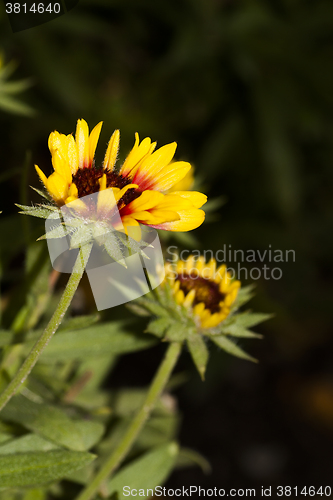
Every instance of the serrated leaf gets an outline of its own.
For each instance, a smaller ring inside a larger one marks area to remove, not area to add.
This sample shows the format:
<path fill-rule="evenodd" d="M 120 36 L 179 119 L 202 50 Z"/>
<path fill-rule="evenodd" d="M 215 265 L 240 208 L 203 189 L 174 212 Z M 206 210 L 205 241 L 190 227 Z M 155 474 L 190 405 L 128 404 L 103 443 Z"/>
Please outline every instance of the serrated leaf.
<path fill-rule="evenodd" d="M 2 411 L 2 419 L 21 424 L 26 428 L 46 438 L 55 443 L 75 451 L 85 451 L 94 445 L 100 438 L 104 430 L 103 425 L 97 422 L 81 421 L 75 421 L 69 418 L 66 413 L 59 408 L 49 405 L 36 403 L 20 395 L 11 399 L 11 400 Z"/>
<path fill-rule="evenodd" d="M 45 439 L 38 435 L 34 434 L 27 434 L 27 435 L 14 439 L 0 446 L 0 455 L 19 453 L 43 451 L 44 452 L 52 450 L 59 449 L 59 446 L 50 441 Z"/>
<path fill-rule="evenodd" d="M 210 336 L 210 339 L 221 348 L 230 354 L 240 358 L 255 362 L 257 362 L 257 360 L 249 355 L 233 342 L 225 336 L 223 335 L 218 336 L 214 335 L 215 336 Z"/>
<path fill-rule="evenodd" d="M 154 345 L 155 341 L 153 338 L 143 334 L 136 334 L 129 331 L 129 323 L 124 321 L 115 321 L 108 323 L 103 323 L 76 331 L 67 331 L 59 332 L 53 337 L 52 341 L 45 349 L 40 358 L 40 362 L 53 363 L 60 361 L 79 359 L 94 356 L 106 356 L 112 354 L 117 355 L 142 350 Z M 34 342 L 28 342 L 24 347 L 27 353 L 32 347 Z"/>
<path fill-rule="evenodd" d="M 128 496 L 127 492 L 122 489 L 127 486 L 131 489 L 136 489 L 140 493 L 140 489 L 146 491 L 164 483 L 172 470 L 176 461 L 178 452 L 178 444 L 173 442 L 159 447 L 156 449 L 147 453 L 143 456 L 135 460 L 125 467 L 114 476 L 108 484 L 109 495 L 118 491 L 119 499 L 123 499 Z"/>
<path fill-rule="evenodd" d="M 163 337 L 165 332 L 170 325 L 170 318 L 163 317 L 151 321 L 148 325 L 145 331 L 145 332 L 153 334 L 160 338 L 162 338 Z"/>
<path fill-rule="evenodd" d="M 79 469 L 83 467 L 95 459 L 95 456 L 89 453 L 59 450 L 40 452 L 20 453 L 0 456 L 0 488 L 10 488 L 26 486 L 33 486 L 60 479 L 71 471 Z"/>
<path fill-rule="evenodd" d="M 197 333 L 192 335 L 187 339 L 187 343 L 191 356 L 196 367 L 202 380 L 204 380 L 205 373 L 207 364 L 208 363 L 209 353 L 207 346 L 202 336 Z"/>

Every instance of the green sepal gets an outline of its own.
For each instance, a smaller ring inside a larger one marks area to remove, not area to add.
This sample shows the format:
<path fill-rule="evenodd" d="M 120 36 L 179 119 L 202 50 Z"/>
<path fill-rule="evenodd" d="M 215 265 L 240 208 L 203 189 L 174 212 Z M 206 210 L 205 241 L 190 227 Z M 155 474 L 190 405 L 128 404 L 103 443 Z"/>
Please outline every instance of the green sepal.
<path fill-rule="evenodd" d="M 127 247 L 129 251 L 132 255 L 137 253 L 143 257 L 149 259 L 149 258 L 144 252 L 141 247 L 153 247 L 150 244 L 142 240 L 138 242 L 129 236 L 120 232 L 119 231 L 118 235 L 125 247 Z"/>
<path fill-rule="evenodd" d="M 230 354 L 240 358 L 255 362 L 259 362 L 257 360 L 249 355 L 244 351 L 237 345 L 232 341 L 224 335 L 215 336 L 217 335 L 211 335 L 209 338 L 217 345 L 225 351 Z"/>
<path fill-rule="evenodd" d="M 237 298 L 232 308 L 232 310 L 238 309 L 243 305 L 253 298 L 254 294 L 253 291 L 255 287 L 255 285 L 248 285 L 250 286 L 240 288 L 237 295 Z"/>
<path fill-rule="evenodd" d="M 193 361 L 197 369 L 202 380 L 204 380 L 205 373 L 207 364 L 208 363 L 209 353 L 207 346 L 202 336 L 197 333 L 195 333 L 189 337 L 191 338 L 187 338 L 187 344 Z"/>
<path fill-rule="evenodd" d="M 140 298 L 135 301 L 135 303 L 136 303 L 141 307 L 145 309 L 151 314 L 157 316 L 157 317 L 162 316 L 170 317 L 170 311 L 166 308 L 154 300 L 149 299 L 145 298 Z"/>
<path fill-rule="evenodd" d="M 58 208 L 51 205 L 42 205 L 42 204 L 35 206 L 29 206 L 17 204 L 15 205 L 23 211 L 19 212 L 19 213 L 32 216 L 39 218 L 46 219 L 59 219 L 60 217 L 60 213 Z"/>
<path fill-rule="evenodd" d="M 144 317 L 148 317 L 151 315 L 149 311 L 135 302 L 134 301 L 131 303 L 126 304 L 126 308 L 128 308 L 133 313 L 138 316 Z"/>
<path fill-rule="evenodd" d="M 180 342 L 185 340 L 190 334 L 191 336 L 191 328 L 188 324 L 179 322 L 180 321 L 172 321 L 171 319 L 171 323 L 170 325 L 167 329 L 164 339 L 164 340 L 172 342 Z"/>
<path fill-rule="evenodd" d="M 34 190 L 36 192 L 42 197 L 51 202 L 52 202 L 52 198 L 47 192 L 36 188 L 32 186 L 29 187 Z"/>
<path fill-rule="evenodd" d="M 64 225 L 60 224 L 51 229 L 45 234 L 38 238 L 37 241 L 39 241 L 47 239 L 55 239 L 65 237 L 63 236 L 67 234 L 71 234 L 71 233 L 67 231 Z M 72 231 L 75 232 L 74 228 Z"/>
<path fill-rule="evenodd" d="M 116 232 L 108 232 L 103 238 L 103 244 L 106 251 L 110 257 L 124 267 L 127 268 L 125 258 L 125 254 L 124 247 L 122 243 L 115 233 Z"/>
<path fill-rule="evenodd" d="M 145 331 L 146 332 L 155 335 L 160 338 L 164 338 L 163 337 L 166 331 L 170 325 L 170 321 L 169 318 L 164 317 L 160 317 L 151 321 L 148 325 Z"/>

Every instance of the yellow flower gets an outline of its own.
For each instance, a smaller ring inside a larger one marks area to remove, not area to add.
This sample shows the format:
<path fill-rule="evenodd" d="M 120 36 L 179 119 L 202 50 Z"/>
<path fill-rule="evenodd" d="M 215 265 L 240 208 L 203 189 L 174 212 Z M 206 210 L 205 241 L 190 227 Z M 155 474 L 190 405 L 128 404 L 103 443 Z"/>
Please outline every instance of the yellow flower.
<path fill-rule="evenodd" d="M 70 203 L 83 197 L 98 192 L 97 213 L 104 219 L 110 217 L 116 201 L 124 230 L 139 228 L 139 223 L 159 229 L 174 231 L 189 231 L 201 225 L 206 215 L 200 208 L 208 199 L 204 194 L 194 191 L 178 190 L 170 193 L 169 190 L 186 176 L 192 167 L 189 163 L 180 161 L 176 162 L 172 161 L 177 145 L 172 143 L 155 150 L 156 142 L 152 143 L 149 137 L 140 142 L 138 134 L 135 134 L 135 144 L 120 169 L 116 170 L 115 165 L 118 153 L 120 134 L 118 129 L 114 132 L 109 142 L 102 166 L 95 166 L 94 156 L 102 125 L 101 121 L 90 133 L 86 121 L 82 119 L 77 122 L 75 138 L 72 134 L 65 135 L 55 131 L 50 134 L 49 145 L 54 171 L 48 178 L 37 165 L 36 171 L 47 190 L 58 206 Z M 79 208 L 81 200 L 76 203 Z"/>
<path fill-rule="evenodd" d="M 216 327 L 218 325 L 228 317 L 232 306 L 235 303 L 240 285 L 240 281 L 233 280 L 225 265 L 217 267 L 215 259 L 206 264 L 204 257 L 195 258 L 194 256 L 190 256 L 186 261 L 179 260 L 175 266 L 169 263 L 165 264 L 166 279 L 170 286 L 176 302 L 190 310 L 198 326 L 204 329 Z"/>

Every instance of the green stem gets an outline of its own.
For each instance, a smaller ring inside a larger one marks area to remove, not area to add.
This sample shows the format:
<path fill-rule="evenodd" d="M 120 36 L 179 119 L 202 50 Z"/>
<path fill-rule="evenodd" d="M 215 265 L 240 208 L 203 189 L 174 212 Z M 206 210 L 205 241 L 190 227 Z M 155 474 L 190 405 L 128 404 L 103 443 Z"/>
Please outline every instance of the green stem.
<path fill-rule="evenodd" d="M 141 408 L 131 423 L 123 438 L 115 450 L 111 454 L 93 480 L 79 495 L 76 500 L 92 500 L 103 485 L 105 481 L 115 470 L 119 466 L 130 450 L 140 433 L 144 425 L 155 407 L 157 402 L 169 379 L 180 354 L 182 346 L 180 342 L 171 343 L 159 368 L 152 382 L 145 400 Z"/>
<path fill-rule="evenodd" d="M 75 292 L 82 277 L 91 251 L 91 245 L 86 245 L 81 248 L 65 290 L 62 296 L 57 308 L 43 333 L 33 347 L 25 361 L 11 382 L 0 396 L 0 412 L 26 379 L 35 365 L 39 357 L 46 347 L 59 326 L 71 302 Z"/>

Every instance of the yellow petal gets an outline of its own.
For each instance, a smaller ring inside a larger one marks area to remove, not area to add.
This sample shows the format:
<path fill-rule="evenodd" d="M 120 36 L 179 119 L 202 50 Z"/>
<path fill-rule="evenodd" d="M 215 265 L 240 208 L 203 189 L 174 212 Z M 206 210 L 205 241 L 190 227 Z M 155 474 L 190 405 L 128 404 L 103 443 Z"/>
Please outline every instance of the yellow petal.
<path fill-rule="evenodd" d="M 78 191 L 77 186 L 73 183 L 72 183 L 69 189 L 68 196 L 74 198 L 72 199 L 77 199 L 78 197 Z"/>
<path fill-rule="evenodd" d="M 35 167 L 36 171 L 40 178 L 40 179 L 43 183 L 46 188 L 47 186 L 47 178 L 46 176 L 42 171 L 36 164 Z"/>
<path fill-rule="evenodd" d="M 196 292 L 193 288 L 187 295 L 185 298 L 183 305 L 186 307 L 190 307 L 192 304 L 196 294 Z"/>
<path fill-rule="evenodd" d="M 201 326 L 204 328 L 211 328 L 217 326 L 225 317 L 226 316 L 220 313 L 215 313 L 206 318 L 201 321 Z"/>
<path fill-rule="evenodd" d="M 156 191 L 148 191 L 143 192 L 140 196 L 128 204 L 125 208 L 125 213 L 128 214 L 146 210 L 154 208 L 157 204 L 163 200 L 164 196 L 163 194 Z"/>
<path fill-rule="evenodd" d="M 69 164 L 65 157 L 61 154 L 61 150 L 59 150 L 58 149 L 53 152 L 52 157 L 52 163 L 54 170 L 60 174 L 61 176 L 65 178 L 68 184 L 70 184 L 72 180 L 72 175 Z"/>
<path fill-rule="evenodd" d="M 175 299 L 178 304 L 182 304 L 184 302 L 185 296 L 183 290 L 180 289 L 175 295 Z"/>
<path fill-rule="evenodd" d="M 199 192 L 193 191 L 172 191 L 172 194 L 177 195 L 190 201 L 195 208 L 199 208 L 207 202 L 207 196 Z"/>
<path fill-rule="evenodd" d="M 192 230 L 200 226 L 203 222 L 205 218 L 205 212 L 199 209 L 192 208 L 194 209 L 177 210 L 178 215 L 180 216 L 180 220 L 172 222 L 168 222 L 152 226 L 156 228 L 171 231 L 179 232 L 188 231 Z"/>
<path fill-rule="evenodd" d="M 110 212 L 116 205 L 116 199 L 117 193 L 121 190 L 118 188 L 107 188 L 109 189 L 104 189 L 100 190 L 98 194 L 97 205 L 97 212 L 99 216 L 106 212 Z"/>
<path fill-rule="evenodd" d="M 72 175 L 75 175 L 78 169 L 79 164 L 78 161 L 78 153 L 76 144 L 74 138 L 70 133 L 67 137 L 67 143 L 68 161 L 69 165 Z"/>
<path fill-rule="evenodd" d="M 136 182 L 140 182 L 141 189 L 155 189 L 164 192 L 170 189 L 173 185 L 177 183 L 184 178 L 191 168 L 191 164 L 187 162 L 175 162 L 169 164 L 163 168 L 159 172 L 155 171 L 149 174 L 145 174 L 144 180 L 140 180 L 135 179 Z"/>
<path fill-rule="evenodd" d="M 100 191 L 105 190 L 107 185 L 107 178 L 106 174 L 102 174 L 104 175 L 99 179 L 100 188 Z"/>
<path fill-rule="evenodd" d="M 68 184 L 64 178 L 58 173 L 54 172 L 47 180 L 47 184 L 46 185 L 47 189 L 51 195 L 57 203 L 64 203 L 68 193 Z"/>
<path fill-rule="evenodd" d="M 116 196 L 116 200 L 119 201 L 121 197 L 123 197 L 126 192 L 130 189 L 134 189 L 138 187 L 138 185 L 134 184 L 129 184 L 125 186 L 117 192 Z"/>
<path fill-rule="evenodd" d="M 141 162 L 146 156 L 150 156 L 152 149 L 151 139 L 147 137 L 139 144 L 139 136 L 136 132 L 135 137 L 135 143 L 131 151 L 128 155 L 121 169 L 120 170 L 120 174 L 127 176 L 131 172 L 133 177 L 134 172 L 132 172 L 134 168 L 139 166 Z"/>
<path fill-rule="evenodd" d="M 87 122 L 82 119 L 77 120 L 77 125 L 75 138 L 77 147 L 78 155 L 78 162 L 79 168 L 86 168 L 90 166 L 89 163 L 89 130 Z"/>
<path fill-rule="evenodd" d="M 118 153 L 120 137 L 120 132 L 119 130 L 115 130 L 110 139 L 104 160 L 103 167 L 106 170 L 112 171 L 116 162 L 117 157 Z"/>
<path fill-rule="evenodd" d="M 92 165 L 98 141 L 103 123 L 101 120 L 94 128 L 91 132 L 89 138 L 89 166 Z"/>
<path fill-rule="evenodd" d="M 137 241 L 141 241 L 141 229 L 139 224 L 136 220 L 129 216 L 124 216 L 126 217 L 122 217 L 122 221 L 124 228 L 126 234 L 132 238 Z"/>
<path fill-rule="evenodd" d="M 169 144 L 162 147 L 157 150 L 142 161 L 134 176 L 133 181 L 139 184 L 141 189 L 148 189 L 149 180 L 153 178 L 161 169 L 169 164 L 173 157 L 177 146 L 176 142 Z"/>

